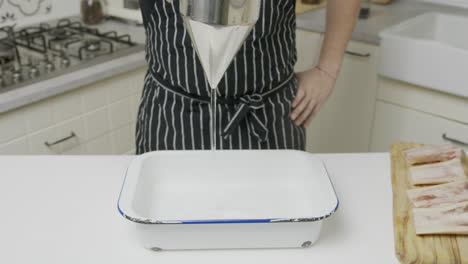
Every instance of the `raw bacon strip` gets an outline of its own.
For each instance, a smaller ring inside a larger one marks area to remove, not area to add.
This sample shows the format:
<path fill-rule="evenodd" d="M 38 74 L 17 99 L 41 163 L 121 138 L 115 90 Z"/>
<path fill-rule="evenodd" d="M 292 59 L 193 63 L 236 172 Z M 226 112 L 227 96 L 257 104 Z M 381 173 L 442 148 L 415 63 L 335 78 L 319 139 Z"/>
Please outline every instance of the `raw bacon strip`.
<path fill-rule="evenodd" d="M 450 160 L 456 158 L 461 158 L 462 149 L 451 144 L 447 143 L 448 144 L 434 145 L 430 145 L 422 147 L 410 149 L 405 151 L 404 154 L 406 159 L 410 165 L 428 163 L 444 161 Z"/>
<path fill-rule="evenodd" d="M 417 235 L 430 234 L 464 234 L 468 235 L 468 202 L 465 202 L 438 208 L 413 208 L 413 221 L 416 232 Z"/>
<path fill-rule="evenodd" d="M 410 178 L 410 182 L 414 185 L 438 184 L 458 181 L 465 180 L 466 176 L 460 159 L 453 159 L 445 162 L 435 163 L 426 165 L 414 166 L 409 169 Z"/>
<path fill-rule="evenodd" d="M 446 206 L 452 204 L 468 201 L 468 180 L 461 181 L 434 186 L 416 189 L 409 190 L 407 191 L 409 200 L 413 203 L 414 206 L 419 208 L 438 207 Z"/>

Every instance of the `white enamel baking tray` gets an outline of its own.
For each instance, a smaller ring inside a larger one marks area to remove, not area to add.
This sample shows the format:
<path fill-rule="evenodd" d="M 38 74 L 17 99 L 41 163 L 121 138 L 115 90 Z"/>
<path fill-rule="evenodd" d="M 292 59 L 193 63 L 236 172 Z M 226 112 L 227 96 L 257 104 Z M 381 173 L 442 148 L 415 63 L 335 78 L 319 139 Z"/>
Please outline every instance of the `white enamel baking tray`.
<path fill-rule="evenodd" d="M 143 246 L 156 251 L 163 250 L 241 248 L 277 248 L 308 247 L 318 239 L 323 221 L 334 213 L 338 207 L 338 199 L 323 163 L 312 154 L 298 151 L 260 150 L 256 151 L 161 151 L 149 153 L 136 157 L 128 168 L 118 202 L 118 209 L 121 214 L 136 225 L 135 229 Z"/>

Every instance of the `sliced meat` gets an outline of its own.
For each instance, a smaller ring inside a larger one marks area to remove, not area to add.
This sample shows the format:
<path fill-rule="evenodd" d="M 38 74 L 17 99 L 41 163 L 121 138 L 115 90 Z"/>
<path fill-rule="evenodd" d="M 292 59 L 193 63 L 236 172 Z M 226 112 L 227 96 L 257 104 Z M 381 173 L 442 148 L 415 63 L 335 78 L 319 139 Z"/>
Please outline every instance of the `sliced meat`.
<path fill-rule="evenodd" d="M 448 161 L 424 165 L 414 166 L 409 169 L 410 178 L 410 182 L 414 185 L 421 185 L 438 184 L 458 181 L 465 180 L 466 176 L 460 159 L 456 158 Z"/>
<path fill-rule="evenodd" d="M 434 186 L 415 189 L 409 190 L 407 191 L 408 197 L 415 207 L 423 208 L 434 207 L 440 207 L 445 206 L 456 203 L 468 201 L 468 180 L 461 181 L 450 183 Z"/>
<path fill-rule="evenodd" d="M 438 208 L 413 208 L 413 221 L 416 232 L 417 235 L 432 234 L 464 234 L 468 235 L 468 202 L 465 202 Z"/>
<path fill-rule="evenodd" d="M 410 165 L 437 162 L 450 160 L 456 158 L 461 158 L 462 153 L 462 149 L 451 144 L 447 143 L 448 144 L 434 145 L 429 145 L 422 147 L 415 148 L 407 150 L 404 153 L 406 159 Z"/>

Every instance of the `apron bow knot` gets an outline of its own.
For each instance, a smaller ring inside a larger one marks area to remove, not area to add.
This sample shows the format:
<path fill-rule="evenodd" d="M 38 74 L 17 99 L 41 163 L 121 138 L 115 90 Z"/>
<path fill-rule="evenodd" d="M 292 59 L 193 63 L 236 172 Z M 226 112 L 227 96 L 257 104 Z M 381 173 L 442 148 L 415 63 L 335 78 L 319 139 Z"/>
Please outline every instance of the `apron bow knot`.
<path fill-rule="evenodd" d="M 251 95 L 246 95 L 240 98 L 237 110 L 234 115 L 226 126 L 223 131 L 223 137 L 226 138 L 230 136 L 239 125 L 242 120 L 247 119 L 248 123 L 253 134 L 262 142 L 266 140 L 268 134 L 268 130 L 265 125 L 260 119 L 255 111 L 265 108 L 264 97 L 260 94 L 253 94 Z"/>

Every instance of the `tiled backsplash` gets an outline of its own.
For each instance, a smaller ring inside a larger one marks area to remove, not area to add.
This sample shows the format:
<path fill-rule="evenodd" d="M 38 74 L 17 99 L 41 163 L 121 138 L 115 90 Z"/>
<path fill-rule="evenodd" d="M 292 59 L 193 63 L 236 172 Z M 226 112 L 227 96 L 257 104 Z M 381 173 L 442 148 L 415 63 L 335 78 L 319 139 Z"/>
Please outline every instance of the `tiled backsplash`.
<path fill-rule="evenodd" d="M 16 24 L 20 26 L 36 23 L 68 16 L 79 14 L 80 11 L 79 6 L 80 0 L 0 0 L 0 27 L 10 25 Z"/>

